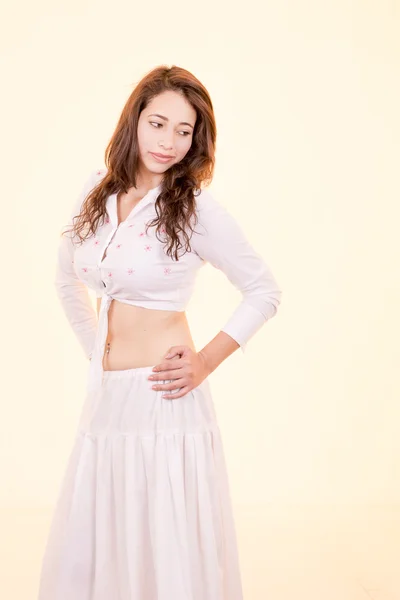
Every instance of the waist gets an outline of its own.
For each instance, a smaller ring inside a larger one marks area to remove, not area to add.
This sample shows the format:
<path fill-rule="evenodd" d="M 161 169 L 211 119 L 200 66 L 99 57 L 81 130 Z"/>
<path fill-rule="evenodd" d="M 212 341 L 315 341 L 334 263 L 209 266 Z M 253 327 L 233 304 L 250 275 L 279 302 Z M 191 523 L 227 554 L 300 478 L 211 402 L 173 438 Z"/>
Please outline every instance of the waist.
<path fill-rule="evenodd" d="M 140 329 L 156 329 L 160 327 L 167 328 L 176 325 L 178 326 L 187 322 L 186 311 L 181 311 L 152 309 L 126 303 L 127 302 L 121 302 L 112 297 L 108 311 L 108 327 L 109 333 L 117 334 L 123 337 L 125 333 L 129 335 L 129 331 Z M 97 313 L 99 317 L 101 298 L 97 298 Z"/>
<path fill-rule="evenodd" d="M 185 311 L 176 311 L 149 309 L 134 305 L 129 305 L 112 298 L 108 312 L 108 321 L 107 334 L 102 360 L 103 358 L 103 370 L 117 370 L 148 366 L 158 364 L 171 346 L 176 345 L 187 345 L 195 351 L 194 344 L 189 327 Z M 97 306 L 99 313 L 100 305 L 100 299 L 98 299 Z"/>

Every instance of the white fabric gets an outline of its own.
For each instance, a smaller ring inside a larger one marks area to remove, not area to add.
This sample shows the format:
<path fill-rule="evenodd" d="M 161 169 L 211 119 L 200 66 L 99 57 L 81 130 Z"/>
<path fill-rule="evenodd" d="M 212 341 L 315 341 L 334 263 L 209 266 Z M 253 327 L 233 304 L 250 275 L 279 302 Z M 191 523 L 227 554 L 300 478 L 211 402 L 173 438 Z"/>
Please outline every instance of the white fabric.
<path fill-rule="evenodd" d="M 150 227 L 146 235 L 145 224 L 157 216 L 155 202 L 162 189 L 161 184 L 148 192 L 133 209 L 125 221 L 118 225 L 117 206 L 117 193 L 111 194 L 106 201 L 106 216 L 103 224 L 101 219 L 95 236 L 91 236 L 82 243 L 67 234 L 61 237 L 58 250 L 55 286 L 65 314 L 87 357 L 91 357 L 96 344 L 97 318 L 86 287 L 94 290 L 98 298 L 105 294 L 120 301 L 148 308 L 177 311 L 185 311 L 192 294 L 198 269 L 208 262 L 222 271 L 242 294 L 242 300 L 221 329 L 237 341 L 243 352 L 248 341 L 265 322 L 275 315 L 281 298 L 281 292 L 271 271 L 262 257 L 250 244 L 236 220 L 206 189 L 196 190 L 196 213 L 199 223 L 193 223 L 195 230 L 190 240 L 191 252 L 179 251 L 179 261 L 174 260 L 166 254 L 163 243 L 157 239 L 154 227 Z M 82 204 L 87 195 L 106 175 L 106 169 L 101 169 L 93 172 L 86 182 L 73 208 L 66 229 L 70 227 L 73 217 L 78 215 Z"/>
<path fill-rule="evenodd" d="M 80 417 L 74 445 L 66 469 L 44 554 L 38 600 L 243 600 L 237 545 L 225 459 L 208 378 L 182 398 L 171 400 L 162 398 L 162 391 L 153 390 L 147 378 L 151 371 L 151 366 L 117 371 L 105 371 L 102 386 L 87 395 Z"/>

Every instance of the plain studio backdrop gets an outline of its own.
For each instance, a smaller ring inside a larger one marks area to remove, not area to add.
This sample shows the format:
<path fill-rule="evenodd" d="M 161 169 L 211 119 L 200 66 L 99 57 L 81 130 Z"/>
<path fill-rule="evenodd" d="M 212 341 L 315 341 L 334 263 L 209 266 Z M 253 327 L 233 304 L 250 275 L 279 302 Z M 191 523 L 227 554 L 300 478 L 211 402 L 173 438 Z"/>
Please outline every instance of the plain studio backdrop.
<path fill-rule="evenodd" d="M 3 598 L 21 600 L 35 597 L 44 544 L 84 396 L 88 364 L 62 312 L 53 285 L 59 233 L 89 171 L 103 166 L 104 151 L 127 97 L 143 75 L 158 64 L 179 65 L 193 72 L 207 86 L 214 104 L 218 128 L 216 172 L 210 190 L 230 210 L 270 266 L 284 293 L 279 311 L 249 343 L 245 354 L 236 351 L 209 377 L 225 448 L 238 536 L 245 600 L 278 600 L 295 597 L 285 588 L 296 578 L 297 598 L 311 600 L 304 589 L 316 582 L 323 565 L 333 576 L 368 577 L 374 564 L 392 565 L 400 540 L 400 409 L 399 394 L 400 282 L 399 267 L 400 11 L 398 1 L 290 0 L 255 2 L 152 3 L 87 1 L 25 2 L 3 6 L 1 41 L 2 286 L 0 465 L 0 587 Z M 187 314 L 198 350 L 215 336 L 241 297 L 221 273 L 208 265 L 201 273 Z"/>

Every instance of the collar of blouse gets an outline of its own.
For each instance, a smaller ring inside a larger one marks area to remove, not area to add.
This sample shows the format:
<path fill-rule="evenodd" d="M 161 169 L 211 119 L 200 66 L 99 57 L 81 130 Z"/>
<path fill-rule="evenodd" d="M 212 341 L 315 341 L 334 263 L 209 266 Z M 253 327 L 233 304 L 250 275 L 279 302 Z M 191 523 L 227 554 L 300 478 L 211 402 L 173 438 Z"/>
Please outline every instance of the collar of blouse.
<path fill-rule="evenodd" d="M 123 222 L 127 222 L 133 218 L 137 213 L 149 204 L 156 199 L 161 190 L 161 184 L 156 187 L 149 190 L 139 201 L 133 208 L 127 217 Z M 117 196 L 119 192 L 111 194 L 107 200 L 106 205 L 107 212 L 110 218 L 113 227 L 118 227 L 117 200 Z"/>

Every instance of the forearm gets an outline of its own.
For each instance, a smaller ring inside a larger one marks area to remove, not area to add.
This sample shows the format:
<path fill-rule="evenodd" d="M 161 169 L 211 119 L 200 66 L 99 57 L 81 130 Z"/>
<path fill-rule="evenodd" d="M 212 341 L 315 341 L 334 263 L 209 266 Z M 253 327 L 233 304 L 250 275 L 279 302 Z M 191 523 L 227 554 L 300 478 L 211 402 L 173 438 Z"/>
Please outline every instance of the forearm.
<path fill-rule="evenodd" d="M 207 191 L 203 189 L 201 193 L 196 199 L 196 206 L 199 227 L 191 241 L 192 248 L 199 257 L 224 273 L 232 284 L 240 291 L 242 299 L 215 338 L 206 346 L 201 351 L 212 372 L 222 361 L 239 348 L 244 353 L 248 342 L 276 313 L 281 300 L 281 291 L 276 280 L 262 255 L 256 251 L 247 239 L 238 221 Z"/>
<path fill-rule="evenodd" d="M 91 356 L 97 332 L 98 320 L 96 313 L 92 305 L 87 287 L 78 278 L 73 268 L 73 255 L 71 245 L 69 240 L 64 237 L 59 244 L 58 253 L 54 283 L 57 295 L 63 311 L 67 319 L 87 358 Z"/>
<path fill-rule="evenodd" d="M 241 346 L 232 337 L 223 331 L 220 331 L 210 342 L 199 351 L 199 353 L 202 357 L 205 363 L 208 372 L 211 373 L 227 358 Z"/>
<path fill-rule="evenodd" d="M 58 276 L 55 283 L 57 295 L 61 305 L 62 310 L 71 328 L 82 348 L 86 357 L 90 359 L 94 345 L 97 332 L 98 320 L 95 311 L 92 306 L 88 292 L 84 285 L 74 281 L 71 283 L 62 282 Z"/>

